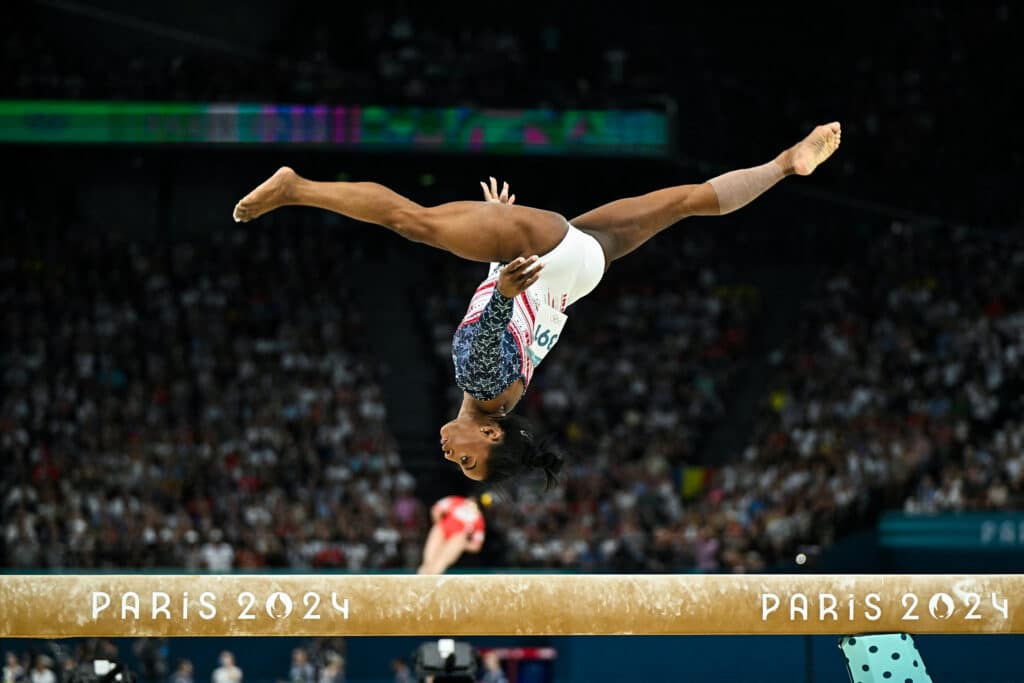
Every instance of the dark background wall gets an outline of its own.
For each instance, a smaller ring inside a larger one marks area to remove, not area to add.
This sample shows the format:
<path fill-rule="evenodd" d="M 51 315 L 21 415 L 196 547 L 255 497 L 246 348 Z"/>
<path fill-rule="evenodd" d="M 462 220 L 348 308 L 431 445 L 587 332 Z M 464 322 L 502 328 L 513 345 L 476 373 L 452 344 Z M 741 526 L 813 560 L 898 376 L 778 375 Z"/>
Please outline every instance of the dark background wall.
<path fill-rule="evenodd" d="M 664 6 L 658 3 L 518 3 L 514 12 L 474 12 L 402 2 L 305 6 L 284 2 L 183 4 L 38 0 L 10 6 L 1 30 L 7 38 L 0 82 L 0 96 L 196 100 L 578 107 L 669 106 L 677 112 L 681 157 L 731 166 L 761 159 L 814 122 L 843 120 L 845 147 L 828 188 L 854 196 L 958 220 L 1005 225 L 1022 218 L 1011 179 L 1024 163 L 1015 99 L 1024 67 L 1016 42 L 1022 9 L 1010 2 L 820 7 L 812 11 L 775 5 L 723 8 L 712 3 Z M 415 67 L 389 71 L 396 18 L 414 32 Z M 470 48 L 511 33 L 516 39 L 515 59 L 486 61 Z"/>

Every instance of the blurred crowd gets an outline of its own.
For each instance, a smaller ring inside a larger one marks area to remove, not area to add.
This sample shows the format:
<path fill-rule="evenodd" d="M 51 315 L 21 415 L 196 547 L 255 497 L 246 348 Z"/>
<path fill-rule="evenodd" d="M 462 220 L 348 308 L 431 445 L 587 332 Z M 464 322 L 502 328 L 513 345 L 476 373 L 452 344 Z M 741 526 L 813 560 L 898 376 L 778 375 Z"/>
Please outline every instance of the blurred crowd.
<path fill-rule="evenodd" d="M 679 467 L 696 461 L 710 430 L 725 416 L 724 402 L 759 316 L 760 302 L 757 290 L 737 282 L 727 264 L 715 263 L 711 255 L 713 240 L 709 233 L 694 233 L 664 249 L 648 249 L 635 261 L 618 262 L 595 292 L 569 310 L 569 321 L 555 351 L 536 375 L 517 411 L 533 420 L 539 433 L 554 437 L 570 456 L 563 488 L 543 494 L 532 479 L 506 490 L 488 514 L 488 527 L 504 537 L 504 556 L 507 566 L 554 566 L 588 569 L 677 569 L 694 567 L 694 557 L 665 546 L 666 523 L 685 514 L 678 478 Z M 464 314 L 470 293 L 486 268 L 479 265 L 451 268 L 447 289 L 432 295 L 423 311 L 424 326 L 432 335 L 438 362 L 450 375 L 452 331 Z M 696 534 L 710 534 L 708 524 L 693 515 Z M 452 387 L 450 402 L 458 401 L 459 391 Z"/>
<path fill-rule="evenodd" d="M 11 650 L 5 651 L 2 673 L 2 683 L 68 683 L 82 678 L 83 674 L 87 677 L 93 672 L 92 662 L 100 658 L 115 662 L 119 655 L 117 647 L 110 640 L 90 639 L 73 648 L 56 641 L 41 649 L 31 648 L 18 652 Z M 192 683 L 184 681 L 180 683 Z"/>
<path fill-rule="evenodd" d="M 747 164 L 766 155 L 765 140 L 787 140 L 816 123 L 838 118 L 857 149 L 838 156 L 829 173 L 844 179 L 842 192 L 922 213 L 1004 224 L 1023 216 L 1011 181 L 1024 169 L 1020 132 L 1013 126 L 990 126 L 989 121 L 1011 120 L 1016 112 L 1013 84 L 1024 77 L 1015 51 L 1020 8 L 1002 1 L 959 6 L 839 7 L 831 14 L 843 31 L 810 32 L 795 41 L 779 40 L 806 19 L 801 10 L 769 6 L 745 8 L 742 22 L 723 16 L 716 5 L 691 7 L 683 24 L 627 5 L 608 6 L 600 12 L 578 12 L 552 4 L 519 6 L 515 12 L 486 12 L 394 2 L 357 7 L 345 4 L 314 8 L 297 3 L 228 3 L 212 11 L 177 11 L 123 4 L 119 12 L 63 3 L 20 3 L 11 8 L 0 36 L 0 98 L 312 103 L 577 109 L 640 107 L 672 112 L 682 157 L 717 164 Z M 771 53 L 773 68 L 764 70 L 762 56 Z M 985 110 L 971 106 L 984 92 Z M 808 53 L 828 55 L 827 59 L 809 60 Z M 870 49 L 865 49 L 865 34 L 873 35 Z"/>
<path fill-rule="evenodd" d="M 679 277 L 680 287 L 659 281 L 645 295 L 612 285 L 594 310 L 574 307 L 568 327 L 582 333 L 569 339 L 530 389 L 526 406 L 580 461 L 569 468 L 564 488 L 544 497 L 532 486 L 517 487 L 489 515 L 489 525 L 506 536 L 508 565 L 628 571 L 716 570 L 753 571 L 790 561 L 801 547 L 820 547 L 865 524 L 886 505 L 917 513 L 1024 506 L 1024 429 L 1020 420 L 1024 382 L 1024 312 L 1020 300 L 1024 244 L 963 229 L 914 228 L 898 223 L 846 267 L 823 270 L 816 285 L 808 289 L 796 327 L 770 356 L 771 390 L 765 397 L 748 447 L 717 467 L 693 468 L 692 448 L 702 420 L 720 417 L 721 391 L 756 324 L 749 305 L 757 296 L 729 296 L 745 289 L 718 287 L 698 248 L 686 249 L 698 258 L 677 272 L 653 262 L 649 271 Z M 438 324 L 435 338 L 440 357 L 447 352 Z M 436 297 L 432 317 L 452 308 Z"/>
<path fill-rule="evenodd" d="M 613 449 L 623 458 L 659 457 L 673 462 L 692 458 L 709 428 L 724 414 L 723 398 L 735 372 L 735 360 L 743 354 L 761 303 L 757 291 L 743 284 L 736 284 L 729 265 L 711 262 L 712 236 L 705 232 L 674 243 L 667 249 L 646 249 L 636 261 L 623 260 L 605 276 L 598 289 L 569 310 L 569 321 L 550 363 L 537 373 L 518 409 L 538 422 L 539 432 L 564 431 L 568 446 L 589 452 L 610 453 Z M 443 373 L 450 375 L 452 335 L 465 313 L 471 293 L 486 274 L 487 266 L 448 261 L 441 287 L 428 294 L 420 315 Z M 448 392 L 452 403 L 461 399 L 460 391 L 449 382 Z"/>
<path fill-rule="evenodd" d="M 1020 423 L 1024 313 L 1019 297 L 1024 244 L 965 229 L 913 228 L 897 222 L 887 234 L 875 239 L 864 260 L 828 274 L 808 299 L 791 340 L 772 359 L 780 374 L 767 400 L 753 439 L 740 462 L 715 472 L 705 506 L 721 516 L 726 538 L 736 537 L 735 549 L 768 544 L 778 557 L 787 557 L 798 543 L 825 545 L 886 505 L 920 513 L 1024 504 Z"/>
<path fill-rule="evenodd" d="M 345 638 L 313 638 L 292 649 L 290 663 L 282 662 L 283 667 L 275 671 L 265 671 L 237 660 L 234 652 L 226 650 L 219 653 L 215 662 L 202 662 L 201 646 L 185 641 L 175 648 L 178 654 L 172 665 L 168 641 L 163 638 L 139 638 L 132 641 L 130 654 L 110 639 L 86 639 L 71 647 L 56 640 L 41 646 L 31 646 L 21 651 L 7 650 L 4 654 L 1 683 L 89 683 L 95 681 L 93 661 L 104 660 L 119 664 L 130 674 L 132 683 L 269 683 L 346 683 L 346 645 Z M 490 650 L 478 654 L 478 683 L 508 683 L 498 651 Z M 406 657 L 396 657 L 389 662 L 390 679 L 394 683 L 414 683 L 419 680 Z M 192 659 L 179 657 L 183 653 L 196 660 L 204 673 L 198 674 Z M 386 680 L 383 674 L 374 680 Z M 247 659 L 244 650 L 240 659 Z M 286 648 L 276 648 L 286 653 Z"/>
<path fill-rule="evenodd" d="M 93 665 L 94 660 L 105 660 L 120 664 L 133 675 L 136 683 L 195 683 L 199 680 L 205 683 L 205 677 L 198 678 L 193 661 L 182 657 L 171 663 L 167 640 L 162 638 L 139 638 L 132 641 L 131 652 L 122 651 L 111 639 L 86 639 L 71 647 L 56 640 L 40 648 L 33 647 L 19 653 L 11 650 L 5 652 L 1 683 L 85 683 L 95 679 Z M 219 652 L 209 677 L 209 683 L 242 683 L 246 681 L 275 681 L 279 683 L 345 683 L 345 664 L 346 644 L 344 638 L 316 638 L 291 651 L 291 661 L 278 677 L 259 671 L 248 676 L 232 651 Z M 396 683 L 413 683 L 400 681 L 396 677 Z"/>
<path fill-rule="evenodd" d="M 1024 404 L 1022 277 L 1024 245 L 1008 234 L 896 224 L 870 235 L 870 246 L 841 267 L 824 267 L 806 288 L 797 320 L 763 366 L 770 379 L 746 447 L 714 463 L 706 451 L 709 433 L 728 419 L 727 404 L 738 388 L 738 368 L 755 362 L 750 348 L 770 305 L 714 252 L 714 232 L 695 231 L 612 270 L 600 289 L 572 309 L 563 339 L 527 392 L 521 410 L 570 453 L 562 487 L 544 494 L 533 480 L 510 486 L 486 512 L 494 565 L 628 571 L 755 571 L 788 561 L 800 546 L 822 546 L 867 523 L 884 506 L 920 513 L 1024 506 Z M 360 258 L 357 236 L 340 229 L 246 230 L 174 242 L 68 238 L 0 257 L 0 299 L 5 332 L 0 349 L 0 511 L 4 567 L 177 567 L 220 571 L 255 568 L 344 569 L 417 567 L 427 526 L 424 502 L 389 430 L 376 366 L 347 265 Z M 446 261 L 419 311 L 450 406 L 460 398 L 450 382 L 450 337 L 485 267 Z"/>
<path fill-rule="evenodd" d="M 904 503 L 904 512 L 912 514 L 926 514 L 972 510 L 1018 510 L 1024 507 L 1024 423 L 1018 418 L 1009 418 L 979 444 L 965 446 L 962 456 L 944 461 L 922 477 Z"/>
<path fill-rule="evenodd" d="M 0 514 L 5 567 L 177 567 L 220 571 L 268 567 L 357 569 L 416 566 L 427 519 L 386 425 L 375 360 L 367 353 L 363 322 L 344 266 L 359 255 L 338 231 L 277 231 L 273 236 L 240 229 L 184 242 L 132 242 L 114 237 L 80 236 L 0 255 L 0 296 L 4 333 L 0 346 Z"/>
<path fill-rule="evenodd" d="M 291 655 L 291 662 L 286 679 L 279 679 L 279 683 L 345 683 L 345 641 L 339 637 L 332 639 L 314 639 L 309 647 L 298 647 L 293 649 Z"/>
<path fill-rule="evenodd" d="M 137 12 L 83 12 L 91 31 L 109 32 L 113 40 L 102 48 L 85 51 L 61 33 L 81 30 L 82 23 L 60 28 L 75 17 L 52 8 L 21 9 L 0 46 L 3 62 L 0 96 L 34 98 L 119 99 L 162 99 L 210 101 L 271 100 L 290 102 L 336 101 L 351 104 L 401 104 L 494 105 L 567 107 L 626 103 L 641 95 L 664 95 L 666 72 L 642 57 L 642 42 L 631 36 L 610 45 L 583 44 L 557 17 L 547 16 L 539 24 L 521 17 L 506 17 L 496 22 L 439 8 L 426 12 L 379 8 L 328 10 L 337 19 L 296 8 L 285 18 L 246 15 L 253 29 L 250 35 L 233 34 L 230 24 L 201 25 L 195 29 L 178 28 L 178 17 L 140 22 Z M 266 44 L 254 47 L 252 35 L 261 33 L 260 20 L 280 22 Z M 630 51 L 625 45 L 630 41 L 638 45 Z M 564 68 L 546 68 L 556 62 Z M 114 44 L 124 40 L 122 51 Z"/>

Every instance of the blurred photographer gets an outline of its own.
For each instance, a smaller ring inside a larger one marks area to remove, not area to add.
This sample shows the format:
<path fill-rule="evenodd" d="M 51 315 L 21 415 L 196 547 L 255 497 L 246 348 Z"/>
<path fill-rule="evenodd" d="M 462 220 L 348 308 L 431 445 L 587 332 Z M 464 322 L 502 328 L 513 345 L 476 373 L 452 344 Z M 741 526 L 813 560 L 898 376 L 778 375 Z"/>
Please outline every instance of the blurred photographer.
<path fill-rule="evenodd" d="M 163 638 L 138 638 L 133 645 L 133 651 L 141 665 L 141 678 L 146 683 L 160 683 L 166 678 L 168 669 L 167 660 L 167 641 Z"/>
<path fill-rule="evenodd" d="M 45 655 L 39 655 L 36 659 L 36 663 L 30 674 L 30 679 L 31 683 L 57 683 L 57 679 L 52 667 L 52 662 L 51 658 Z"/>
<path fill-rule="evenodd" d="M 479 679 L 479 683 L 509 683 L 507 678 L 501 666 L 500 660 L 496 652 L 489 651 L 483 655 L 482 660 L 484 671 L 483 676 Z"/>
<path fill-rule="evenodd" d="M 178 662 L 175 672 L 171 676 L 168 683 L 194 683 L 194 675 L 193 666 L 190 660 L 184 659 Z"/>
<path fill-rule="evenodd" d="M 393 683 L 414 683 L 415 681 L 412 672 L 405 660 L 399 658 L 392 661 L 392 669 L 394 673 Z"/>
<path fill-rule="evenodd" d="M 233 654 L 229 651 L 223 651 L 219 658 L 220 666 L 213 671 L 211 679 L 212 683 L 241 683 L 243 678 L 243 672 L 235 663 Z"/>
<path fill-rule="evenodd" d="M 477 662 L 476 655 L 471 645 L 465 642 L 458 642 L 452 639 L 443 638 L 438 640 L 422 643 L 415 652 L 415 672 L 418 681 L 436 683 L 476 683 Z"/>

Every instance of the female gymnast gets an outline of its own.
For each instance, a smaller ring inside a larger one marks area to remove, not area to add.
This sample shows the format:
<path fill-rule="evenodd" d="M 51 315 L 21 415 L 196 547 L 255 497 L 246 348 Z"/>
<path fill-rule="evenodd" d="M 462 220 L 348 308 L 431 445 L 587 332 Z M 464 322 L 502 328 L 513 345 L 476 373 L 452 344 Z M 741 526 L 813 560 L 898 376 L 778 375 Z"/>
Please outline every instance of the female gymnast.
<path fill-rule="evenodd" d="M 423 561 L 418 570 L 419 574 L 442 574 L 459 559 L 464 552 L 478 553 L 482 548 L 485 536 L 485 524 L 483 515 L 476 499 L 456 496 L 448 496 L 438 501 L 430 510 L 433 524 L 424 548 Z"/>
<path fill-rule="evenodd" d="M 508 414 L 522 398 L 536 368 L 559 339 L 567 308 L 594 289 L 611 263 L 633 251 L 661 231 L 687 217 L 724 215 L 743 207 L 788 175 L 809 175 L 837 149 L 842 138 L 838 121 L 816 127 L 807 137 L 761 166 L 727 172 L 704 183 L 677 186 L 608 203 L 569 221 L 555 212 L 515 205 L 506 188 L 498 195 L 496 183 L 485 189 L 485 202 L 459 201 L 426 208 L 374 182 L 315 182 L 301 177 L 285 166 L 247 195 L 233 209 L 235 221 L 249 221 L 284 205 L 317 207 L 384 227 L 410 240 L 439 248 L 465 259 L 490 263 L 489 275 L 477 289 L 452 341 L 455 381 L 465 394 L 456 418 L 440 428 L 440 445 L 445 458 L 458 464 L 467 478 L 496 482 L 532 469 L 542 469 L 550 487 L 561 466 L 561 456 L 536 437 L 525 419 Z"/>

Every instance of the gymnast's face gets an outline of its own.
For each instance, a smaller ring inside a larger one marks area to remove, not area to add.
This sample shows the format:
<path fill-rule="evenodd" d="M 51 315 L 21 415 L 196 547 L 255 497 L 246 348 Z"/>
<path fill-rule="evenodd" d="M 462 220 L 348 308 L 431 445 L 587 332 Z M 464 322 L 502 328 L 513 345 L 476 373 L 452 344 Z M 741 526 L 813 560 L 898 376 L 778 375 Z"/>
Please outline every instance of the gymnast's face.
<path fill-rule="evenodd" d="M 487 473 L 487 460 L 492 446 L 502 441 L 503 433 L 498 425 L 490 421 L 477 421 L 467 416 L 461 416 L 443 426 L 440 431 L 440 443 L 445 459 L 456 463 L 467 477 L 479 481 L 486 479 Z"/>

